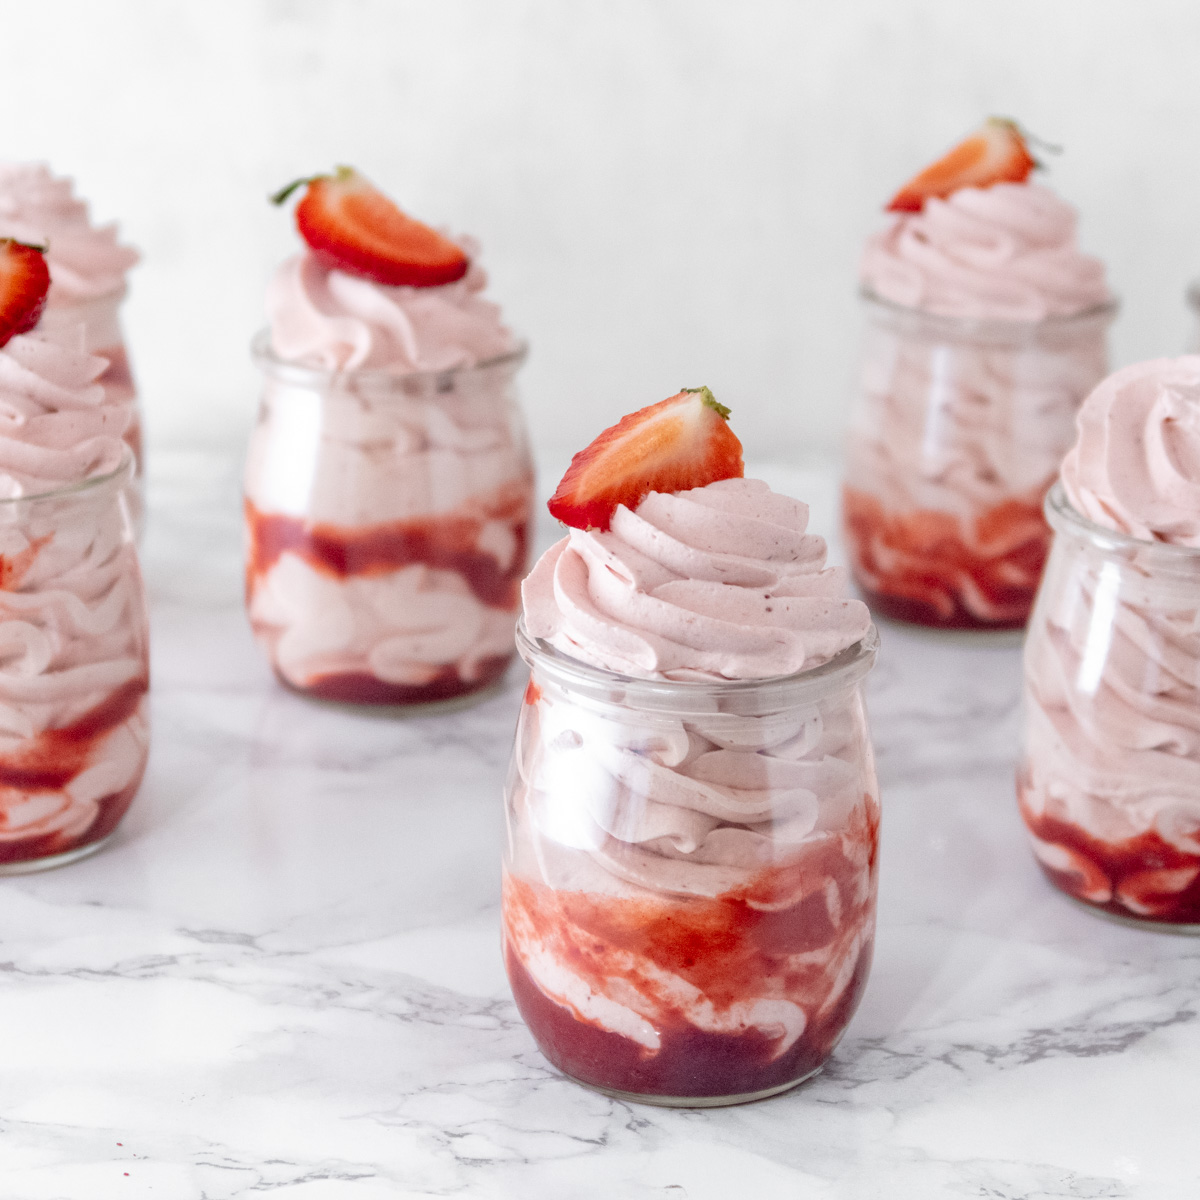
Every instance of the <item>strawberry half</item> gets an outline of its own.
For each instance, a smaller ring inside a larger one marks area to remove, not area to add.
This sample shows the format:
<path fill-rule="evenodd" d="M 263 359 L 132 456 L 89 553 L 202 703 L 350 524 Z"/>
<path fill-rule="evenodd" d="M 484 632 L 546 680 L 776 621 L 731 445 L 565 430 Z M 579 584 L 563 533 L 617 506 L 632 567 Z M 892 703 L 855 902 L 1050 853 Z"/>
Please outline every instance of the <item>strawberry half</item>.
<path fill-rule="evenodd" d="M 618 504 L 633 509 L 652 491 L 670 493 L 702 486 L 721 479 L 743 476 L 742 445 L 728 425 L 729 409 L 718 403 L 708 387 L 690 389 L 627 416 L 604 432 L 574 458 L 548 505 L 551 515 L 575 528 L 607 530 Z"/>
<path fill-rule="evenodd" d="M 1025 139 L 1017 123 L 1007 119 L 992 117 L 987 120 L 981 129 L 964 140 L 942 158 L 922 171 L 900 189 L 887 206 L 887 211 L 920 212 L 929 197 L 944 198 L 964 187 L 987 187 L 1000 182 L 1023 182 L 1038 164 L 1029 152 Z"/>
<path fill-rule="evenodd" d="M 387 285 L 440 286 L 464 277 L 470 264 L 462 248 L 430 227 L 405 215 L 390 199 L 352 168 L 339 166 L 333 175 L 320 175 L 297 180 L 270 198 L 280 205 L 300 186 L 307 189 L 295 212 L 297 228 L 318 259 L 328 266 Z"/>
<path fill-rule="evenodd" d="M 43 248 L 23 243 L 11 238 L 0 239 L 0 347 L 6 345 L 14 336 L 27 332 L 36 326 L 44 308 L 50 285 L 50 277 Z"/>

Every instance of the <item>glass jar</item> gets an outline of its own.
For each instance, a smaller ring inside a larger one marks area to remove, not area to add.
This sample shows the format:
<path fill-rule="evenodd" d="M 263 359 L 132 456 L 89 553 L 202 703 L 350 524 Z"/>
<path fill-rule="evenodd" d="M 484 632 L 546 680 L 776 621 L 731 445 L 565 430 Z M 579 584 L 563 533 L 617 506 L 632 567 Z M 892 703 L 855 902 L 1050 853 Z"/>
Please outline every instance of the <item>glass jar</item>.
<path fill-rule="evenodd" d="M 310 696 L 353 704 L 414 706 L 476 696 L 499 681 L 514 654 L 513 634 L 528 557 L 534 481 L 525 428 L 515 394 L 514 376 L 526 357 L 525 347 L 481 364 L 436 372 L 399 375 L 381 370 L 325 371 L 297 365 L 275 357 L 265 331 L 255 341 L 252 353 L 266 377 L 258 421 L 251 438 L 245 477 L 246 603 L 254 633 L 284 685 Z"/>
<path fill-rule="evenodd" d="M 96 381 L 105 386 L 107 403 L 131 403 L 133 416 L 123 436 L 134 456 L 134 479 L 137 490 L 133 501 L 135 524 L 141 521 L 144 463 L 141 407 L 126 347 L 120 319 L 120 308 L 127 290 L 123 287 L 114 292 L 85 301 L 50 304 L 43 312 L 38 326 L 52 336 L 79 326 L 84 328 L 84 348 L 88 353 L 105 358 L 109 364 Z"/>
<path fill-rule="evenodd" d="M 708 1106 L 745 1102 L 786 1090 L 818 1071 L 836 1045 L 861 999 L 873 954 L 880 802 L 860 685 L 877 654 L 876 630 L 831 662 L 795 676 L 739 682 L 653 682 L 596 670 L 528 638 L 521 624 L 516 642 L 532 673 L 518 723 L 506 794 L 507 833 L 502 900 L 505 963 L 516 1004 L 542 1052 L 563 1074 L 613 1096 L 659 1105 Z"/>
<path fill-rule="evenodd" d="M 963 320 L 899 306 L 864 292 L 867 318 L 860 391 L 848 438 L 843 493 L 843 530 L 857 583 L 877 615 L 928 626 L 959 629 L 1018 629 L 1026 624 L 1049 546 L 1050 534 L 1042 515 L 1042 502 L 1075 435 L 1074 418 L 1084 398 L 1107 373 L 1106 333 L 1117 308 L 1114 302 L 1071 316 L 1028 322 Z"/>
<path fill-rule="evenodd" d="M 0 500 L 0 875 L 34 871 L 72 861 L 98 849 L 113 832 L 140 786 L 148 755 L 148 618 L 129 509 L 133 461 L 128 449 L 121 467 L 108 474 L 37 496 Z"/>
<path fill-rule="evenodd" d="M 1060 484 L 1049 495 L 1045 510 L 1056 534 L 1025 646 L 1025 752 L 1018 776 L 1018 799 L 1040 865 L 1055 886 L 1094 908 L 1128 920 L 1200 932 L 1200 551 L 1124 536 L 1091 523 L 1070 506 Z"/>
<path fill-rule="evenodd" d="M 1187 353 L 1200 354 L 1200 279 L 1190 285 L 1186 294 L 1186 299 L 1192 315 L 1192 323 L 1187 346 Z"/>

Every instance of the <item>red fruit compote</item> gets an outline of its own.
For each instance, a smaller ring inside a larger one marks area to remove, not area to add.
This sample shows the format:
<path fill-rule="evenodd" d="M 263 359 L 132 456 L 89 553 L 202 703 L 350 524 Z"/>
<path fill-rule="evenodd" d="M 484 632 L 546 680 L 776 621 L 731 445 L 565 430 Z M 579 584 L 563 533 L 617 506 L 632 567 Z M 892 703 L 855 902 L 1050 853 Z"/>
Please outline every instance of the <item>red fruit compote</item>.
<path fill-rule="evenodd" d="M 736 479 L 673 495 L 650 493 L 634 511 L 618 507 L 609 533 L 574 531 L 543 557 L 525 585 L 525 614 L 517 645 L 531 669 L 509 774 L 503 892 L 504 953 L 515 1002 L 545 1057 L 567 1076 L 610 1094 L 657 1105 L 702 1106 L 737 1103 L 784 1091 L 816 1072 L 835 1048 L 861 998 L 872 958 L 878 861 L 879 799 L 861 692 L 878 644 L 862 603 L 839 599 L 840 573 L 823 567 L 824 544 L 804 533 L 805 507 L 750 480 Z"/>

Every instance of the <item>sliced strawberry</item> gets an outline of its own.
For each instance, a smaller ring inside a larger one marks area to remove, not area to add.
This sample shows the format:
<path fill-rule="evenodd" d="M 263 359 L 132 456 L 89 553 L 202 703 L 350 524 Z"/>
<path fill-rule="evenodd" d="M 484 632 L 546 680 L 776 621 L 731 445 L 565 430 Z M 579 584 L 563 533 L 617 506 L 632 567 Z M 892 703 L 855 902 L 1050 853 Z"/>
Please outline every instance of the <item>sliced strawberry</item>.
<path fill-rule="evenodd" d="M 607 530 L 616 507 L 622 503 L 633 510 L 650 491 L 669 493 L 702 486 L 718 480 L 743 476 L 742 445 L 728 425 L 729 409 L 718 403 L 709 388 L 685 389 L 674 396 L 629 415 L 599 435 L 587 448 L 575 455 L 548 507 L 552 515 L 571 527 Z"/>
<path fill-rule="evenodd" d="M 50 277 L 43 249 L 8 238 L 0 239 L 0 347 L 5 346 L 13 336 L 27 332 L 36 326 L 44 308 L 50 285 Z"/>
<path fill-rule="evenodd" d="M 328 266 L 387 285 L 438 286 L 453 282 L 465 276 L 470 262 L 461 247 L 428 226 L 407 216 L 386 196 L 352 168 L 340 166 L 333 175 L 320 175 L 294 181 L 271 198 L 280 205 L 300 186 L 308 189 L 295 210 L 297 228 L 317 257 Z"/>
<path fill-rule="evenodd" d="M 920 212 L 929 197 L 944 198 L 964 187 L 987 187 L 1000 182 L 1023 182 L 1038 164 L 1030 154 L 1024 137 L 1017 123 L 1007 119 L 992 117 L 987 120 L 981 129 L 964 140 L 942 158 L 922 171 L 900 189 L 887 206 L 888 211 Z"/>

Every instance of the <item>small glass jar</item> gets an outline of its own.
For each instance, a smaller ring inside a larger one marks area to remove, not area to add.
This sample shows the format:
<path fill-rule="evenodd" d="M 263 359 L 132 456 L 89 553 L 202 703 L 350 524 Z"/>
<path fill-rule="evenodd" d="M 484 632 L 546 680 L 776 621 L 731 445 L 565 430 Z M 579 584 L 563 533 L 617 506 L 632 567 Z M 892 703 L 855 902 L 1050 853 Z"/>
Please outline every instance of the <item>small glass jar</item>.
<path fill-rule="evenodd" d="M 126 288 L 122 287 L 117 291 L 88 300 L 69 303 L 60 302 L 49 305 L 43 312 L 39 325 L 52 334 L 82 325 L 84 330 L 84 348 L 86 352 L 108 359 L 108 366 L 96 381 L 105 387 L 107 403 L 131 403 L 133 416 L 123 437 L 134 455 L 135 470 L 134 477 L 137 489 L 136 503 L 140 505 L 144 470 L 142 417 L 140 404 L 120 320 L 120 307 L 126 295 Z M 140 521 L 140 512 L 134 512 L 135 519 Z"/>
<path fill-rule="evenodd" d="M 1051 538 L 1041 507 L 1063 455 L 1074 441 L 1074 418 L 1084 398 L 1107 373 L 1106 333 L 1117 308 L 1113 302 L 1074 315 L 1027 322 L 957 319 L 896 305 L 864 292 L 867 320 L 860 389 L 848 439 L 843 490 L 843 531 L 856 580 L 876 615 L 923 625 L 954 629 L 1020 629 L 1028 619 Z"/>
<path fill-rule="evenodd" d="M 287 362 L 274 355 L 265 331 L 254 340 L 253 354 L 266 379 L 257 424 L 251 438 L 245 477 L 246 603 L 253 631 L 285 686 L 314 697 L 352 704 L 417 706 L 477 697 L 499 681 L 514 655 L 513 635 L 528 558 L 534 485 L 531 457 L 513 380 L 527 353 L 524 346 L 488 362 L 438 372 L 398 374 L 380 370 L 324 371 Z"/>
<path fill-rule="evenodd" d="M 1137 539 L 1095 525 L 1072 508 L 1058 484 L 1047 498 L 1046 512 L 1056 536 L 1025 644 L 1025 755 L 1018 774 L 1018 799 L 1040 865 L 1055 885 L 1084 904 L 1128 921 L 1200 933 L 1200 550 Z"/>
<path fill-rule="evenodd" d="M 148 756 L 149 669 L 147 608 L 129 512 L 133 459 L 128 449 L 121 467 L 108 474 L 37 496 L 0 500 L 0 874 L 24 873 L 67 863 L 97 850 L 110 837 L 138 791 Z"/>
<path fill-rule="evenodd" d="M 861 688 L 878 649 L 875 630 L 828 664 L 790 677 L 738 682 L 654 682 L 594 669 L 530 639 L 520 625 L 516 643 L 532 672 L 518 724 L 506 795 L 507 839 L 503 868 L 503 938 L 507 971 L 518 1009 L 548 1061 L 572 1079 L 622 1099 L 669 1106 L 712 1106 L 745 1102 L 787 1090 L 819 1070 L 841 1037 L 864 991 L 873 950 L 880 806 Z"/>

